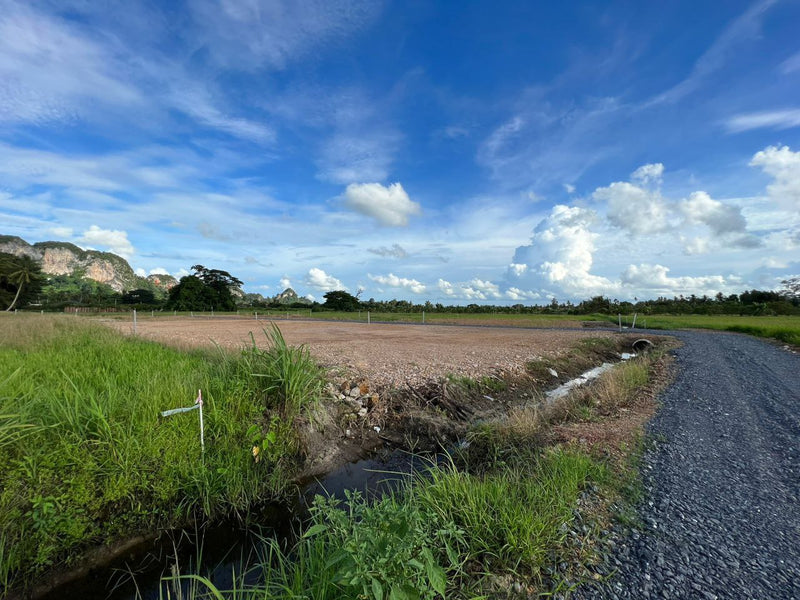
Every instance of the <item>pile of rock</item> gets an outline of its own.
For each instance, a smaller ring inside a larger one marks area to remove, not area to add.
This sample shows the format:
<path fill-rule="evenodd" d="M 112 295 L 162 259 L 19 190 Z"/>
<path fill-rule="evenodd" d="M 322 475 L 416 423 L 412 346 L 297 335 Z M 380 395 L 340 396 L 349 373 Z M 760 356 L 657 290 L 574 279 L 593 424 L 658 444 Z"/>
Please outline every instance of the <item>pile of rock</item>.
<path fill-rule="evenodd" d="M 333 384 L 329 384 L 329 391 L 337 398 L 341 401 L 347 411 L 362 417 L 366 417 L 368 413 L 377 407 L 380 401 L 380 397 L 377 392 L 371 391 L 369 382 L 365 379 L 356 381 L 346 380 L 339 383 L 338 388 Z"/>

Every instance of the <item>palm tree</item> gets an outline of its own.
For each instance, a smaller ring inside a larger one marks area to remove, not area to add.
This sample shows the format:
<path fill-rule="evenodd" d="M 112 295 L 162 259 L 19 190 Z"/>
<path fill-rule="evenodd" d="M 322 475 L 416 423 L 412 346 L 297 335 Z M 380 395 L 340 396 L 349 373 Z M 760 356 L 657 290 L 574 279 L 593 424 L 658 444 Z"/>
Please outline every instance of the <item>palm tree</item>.
<path fill-rule="evenodd" d="M 24 286 L 32 283 L 39 279 L 40 275 L 40 269 L 38 264 L 27 256 L 23 256 L 13 261 L 8 261 L 6 266 L 10 268 L 6 277 L 9 282 L 17 286 L 15 297 L 5 312 L 11 311 L 19 298 Z"/>

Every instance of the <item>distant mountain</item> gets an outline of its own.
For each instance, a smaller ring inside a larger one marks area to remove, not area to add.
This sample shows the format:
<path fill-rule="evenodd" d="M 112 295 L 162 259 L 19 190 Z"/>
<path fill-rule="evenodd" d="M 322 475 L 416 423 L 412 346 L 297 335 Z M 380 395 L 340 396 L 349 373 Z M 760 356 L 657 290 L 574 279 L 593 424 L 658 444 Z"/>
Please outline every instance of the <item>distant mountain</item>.
<path fill-rule="evenodd" d="M 273 297 L 272 301 L 279 304 L 289 304 L 298 303 L 311 305 L 313 303 L 306 298 L 298 296 L 296 292 L 291 288 L 287 288 L 282 292 Z"/>
<path fill-rule="evenodd" d="M 18 236 L 0 235 L 0 251 L 18 256 L 28 256 L 40 264 L 43 272 L 48 275 L 68 275 L 85 277 L 108 285 L 118 292 L 124 292 L 139 288 L 168 290 L 177 283 L 172 275 L 151 275 L 145 278 L 137 275 L 125 259 L 113 253 L 82 249 L 72 243 L 55 241 L 38 242 L 32 245 Z"/>

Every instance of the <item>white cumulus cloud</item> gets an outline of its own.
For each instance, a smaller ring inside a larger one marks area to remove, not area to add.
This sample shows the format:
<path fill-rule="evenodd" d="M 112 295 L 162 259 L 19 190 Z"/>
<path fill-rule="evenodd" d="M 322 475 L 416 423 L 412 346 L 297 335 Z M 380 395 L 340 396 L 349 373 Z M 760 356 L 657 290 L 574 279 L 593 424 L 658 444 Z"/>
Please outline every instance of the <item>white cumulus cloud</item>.
<path fill-rule="evenodd" d="M 375 219 L 381 224 L 387 226 L 407 226 L 410 216 L 421 214 L 421 208 L 419 203 L 412 201 L 400 183 L 393 183 L 387 187 L 377 183 L 365 183 L 363 184 L 351 184 L 347 186 L 344 196 L 346 206 L 355 211 Z"/>
<path fill-rule="evenodd" d="M 331 275 L 327 274 L 324 270 L 314 267 L 309 270 L 306 279 L 307 285 L 321 291 L 328 291 L 339 290 L 348 291 L 348 288 L 339 280 Z"/>
<path fill-rule="evenodd" d="M 669 228 L 669 210 L 659 193 L 651 191 L 627 182 L 614 182 L 610 186 L 597 188 L 593 194 L 595 200 L 605 202 L 607 207 L 607 218 L 615 226 L 635 234 L 647 234 L 665 231 Z"/>
<path fill-rule="evenodd" d="M 518 280 L 528 288 L 543 291 L 557 289 L 577 297 L 598 294 L 611 294 L 619 285 L 606 278 L 591 273 L 596 234 L 589 229 L 596 219 L 595 212 L 583 208 L 557 205 L 552 208 L 550 215 L 539 223 L 533 233 L 530 245 L 517 247 L 512 264 L 527 264 L 529 269 Z"/>
<path fill-rule="evenodd" d="M 793 211 L 800 211 L 800 152 L 792 152 L 788 146 L 779 147 L 770 146 L 754 155 L 749 165 L 760 167 L 766 173 L 775 179 L 767 188 L 768 195 L 781 207 Z"/>
<path fill-rule="evenodd" d="M 713 199 L 704 191 L 692 192 L 688 199 L 682 201 L 679 205 L 680 210 L 690 224 L 705 224 L 713 232 L 718 235 L 735 232 L 744 232 L 746 225 L 745 220 L 741 213 L 741 209 L 737 207 L 726 205 L 719 201 Z"/>
<path fill-rule="evenodd" d="M 621 275 L 622 285 L 633 293 L 649 296 L 691 294 L 701 295 L 735 291 L 737 287 L 741 285 L 741 281 L 738 277 L 717 275 L 703 276 L 692 276 L 670 277 L 669 273 L 670 269 L 662 265 L 642 264 L 638 265 L 630 265 Z"/>
<path fill-rule="evenodd" d="M 514 275 L 518 277 L 522 275 L 526 272 L 528 268 L 528 264 L 523 264 L 511 263 L 509 266 L 509 272 Z"/>
<path fill-rule="evenodd" d="M 644 164 L 638 168 L 631 174 L 631 178 L 635 181 L 641 182 L 643 184 L 647 184 L 651 183 L 660 184 L 661 182 L 664 170 L 664 165 L 661 163 Z"/>
<path fill-rule="evenodd" d="M 470 288 L 477 290 L 479 293 L 488 298 L 500 298 L 502 295 L 499 290 L 499 286 L 489 281 L 485 281 L 478 278 L 473 278 L 469 283 Z"/>
<path fill-rule="evenodd" d="M 288 276 L 284 276 L 280 279 L 279 284 L 280 290 L 284 290 L 292 287 L 291 285 L 291 281 Z"/>
<path fill-rule="evenodd" d="M 107 230 L 103 229 L 93 224 L 88 230 L 84 231 L 82 236 L 79 241 L 91 246 L 98 246 L 129 260 L 134 252 L 134 248 L 127 236 L 127 232 L 120 230 Z"/>
<path fill-rule="evenodd" d="M 426 286 L 417 280 L 399 277 L 391 273 L 387 275 L 374 275 L 368 274 L 369 278 L 379 284 L 397 288 L 404 288 L 416 294 L 423 294 L 426 290 Z"/>
<path fill-rule="evenodd" d="M 441 292 L 448 296 L 454 296 L 455 292 L 453 285 L 449 282 L 445 280 L 440 278 L 437 283 L 437 286 Z"/>
<path fill-rule="evenodd" d="M 525 291 L 518 288 L 512 286 L 507 289 L 504 294 L 506 298 L 513 300 L 538 300 L 542 298 L 541 294 L 531 291 Z"/>

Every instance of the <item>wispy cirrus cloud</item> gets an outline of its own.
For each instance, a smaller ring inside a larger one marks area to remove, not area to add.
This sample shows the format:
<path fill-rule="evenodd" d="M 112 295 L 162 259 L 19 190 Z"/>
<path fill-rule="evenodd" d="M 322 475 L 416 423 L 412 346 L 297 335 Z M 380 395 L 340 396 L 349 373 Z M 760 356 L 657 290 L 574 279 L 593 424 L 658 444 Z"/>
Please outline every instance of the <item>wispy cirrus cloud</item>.
<path fill-rule="evenodd" d="M 763 128 L 769 128 L 778 130 L 796 127 L 800 127 L 800 108 L 786 109 L 741 114 L 731 117 L 724 122 L 724 125 L 729 132 L 736 133 Z"/>
<path fill-rule="evenodd" d="M 724 67 L 730 60 L 741 45 L 754 40 L 760 37 L 764 18 L 770 8 L 777 4 L 779 0 L 759 0 L 751 5 L 747 10 L 734 20 L 719 34 L 711 45 L 695 62 L 689 74 L 677 84 L 667 90 L 660 93 L 650 100 L 647 105 L 677 102 L 689 94 L 697 90 L 710 76 Z"/>
<path fill-rule="evenodd" d="M 25 4 L 7 0 L 0 5 L 0 122 L 42 124 L 55 121 L 67 121 L 88 116 L 92 106 L 115 110 L 143 105 L 146 100 L 140 89 L 124 80 L 127 69 L 114 52 L 77 27 Z"/>
<path fill-rule="evenodd" d="M 246 0 L 193 0 L 189 5 L 195 31 L 195 44 L 209 51 L 209 60 L 221 67 L 251 70 L 266 66 L 278 69 L 286 68 L 292 60 L 306 55 L 315 48 L 335 41 L 353 33 L 371 23 L 380 12 L 382 3 L 363 0 L 313 0 L 309 2 L 296 2 L 281 0 L 270 2 L 254 2 Z"/>

